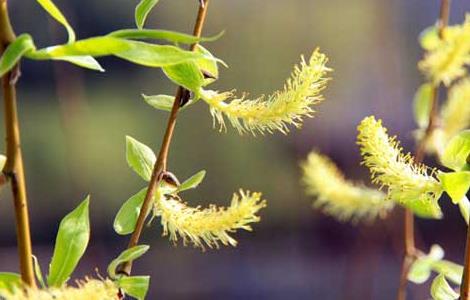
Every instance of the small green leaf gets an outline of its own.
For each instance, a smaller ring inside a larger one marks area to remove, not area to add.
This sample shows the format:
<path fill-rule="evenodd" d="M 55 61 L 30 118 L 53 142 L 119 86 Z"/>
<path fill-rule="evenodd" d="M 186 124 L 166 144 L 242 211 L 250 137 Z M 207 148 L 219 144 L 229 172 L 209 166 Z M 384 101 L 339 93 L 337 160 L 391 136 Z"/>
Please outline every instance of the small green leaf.
<path fill-rule="evenodd" d="M 49 273 L 47 278 L 47 282 L 49 286 L 59 287 L 66 282 L 72 273 L 86 249 L 89 241 L 90 232 L 89 215 L 89 197 L 87 197 L 81 204 L 66 216 L 61 221 L 56 239 L 53 256 L 50 264 Z"/>
<path fill-rule="evenodd" d="M 33 255 L 33 266 L 36 278 L 39 282 L 41 286 L 41 288 L 46 288 L 46 285 L 44 280 L 42 271 L 39 263 L 37 257 Z"/>
<path fill-rule="evenodd" d="M 463 268 L 462 266 L 447 260 L 441 260 L 433 263 L 433 270 L 438 273 L 442 274 L 448 279 L 459 286 L 461 283 L 462 276 L 463 272 Z"/>
<path fill-rule="evenodd" d="M 177 189 L 176 192 L 179 192 L 184 191 L 189 189 L 193 189 L 197 187 L 203 180 L 206 174 L 206 171 L 204 170 L 201 171 L 192 176 L 181 184 Z"/>
<path fill-rule="evenodd" d="M 223 32 L 211 37 L 198 37 L 191 35 L 183 33 L 172 31 L 165 30 L 143 29 L 122 29 L 110 33 L 107 35 L 113 37 L 127 39 L 147 39 L 164 40 L 175 43 L 192 44 L 200 42 L 212 41 L 216 40 L 223 35 Z"/>
<path fill-rule="evenodd" d="M 462 169 L 467 165 L 470 152 L 470 130 L 464 130 L 452 138 L 447 145 L 441 158 L 441 161 L 443 165 L 453 170 L 458 171 Z"/>
<path fill-rule="evenodd" d="M 414 201 L 409 201 L 403 204 L 403 205 L 411 210 L 417 216 L 423 218 L 441 219 L 443 215 L 441 209 L 439 205 L 438 200 L 432 201 L 418 199 Z M 436 199 L 439 199 L 442 192 L 438 195 L 436 195 Z"/>
<path fill-rule="evenodd" d="M 141 176 L 144 180 L 149 181 L 151 177 L 154 166 L 156 161 L 156 157 L 153 151 L 149 147 L 142 143 L 129 136 L 126 136 L 126 157 L 128 164 L 137 174 Z"/>
<path fill-rule="evenodd" d="M 414 116 L 415 121 L 420 128 L 426 128 L 429 122 L 429 118 L 432 106 L 432 102 L 433 86 L 429 83 L 425 83 L 420 86 L 415 95 L 413 100 Z"/>
<path fill-rule="evenodd" d="M 148 15 L 152 9 L 158 2 L 160 0 L 140 0 L 139 4 L 136 6 L 135 13 L 135 18 L 136 26 L 140 29 L 142 29 Z"/>
<path fill-rule="evenodd" d="M 34 50 L 35 46 L 31 36 L 28 34 L 21 34 L 10 44 L 8 46 L 0 59 L 0 76 L 3 76 L 15 66 L 21 58 L 24 55 L 29 52 Z"/>
<path fill-rule="evenodd" d="M 166 76 L 175 83 L 195 93 L 199 93 L 199 89 L 204 85 L 204 78 L 196 63 L 191 61 L 175 65 L 163 67 L 163 70 Z"/>
<path fill-rule="evenodd" d="M 459 294 L 452 289 L 452 288 L 446 280 L 444 275 L 440 274 L 433 280 L 433 282 L 431 286 L 431 295 L 434 300 L 454 300 L 459 298 Z"/>
<path fill-rule="evenodd" d="M 196 64 L 198 65 L 199 69 L 203 71 L 208 75 L 210 75 L 210 77 L 203 80 L 205 81 L 204 85 L 207 85 L 213 82 L 219 77 L 218 62 L 216 59 L 207 49 L 200 45 L 197 45 L 195 51 L 204 55 L 206 57 L 196 60 Z"/>
<path fill-rule="evenodd" d="M 426 50 L 430 50 L 434 49 L 439 45 L 440 41 L 440 40 L 436 26 L 431 26 L 422 31 L 419 36 L 419 41 L 422 48 Z"/>
<path fill-rule="evenodd" d="M 52 17 L 66 28 L 68 35 L 68 43 L 71 43 L 75 41 L 76 37 L 75 33 L 73 29 L 68 22 L 64 16 L 54 3 L 50 0 L 37 0 L 37 1 Z"/>
<path fill-rule="evenodd" d="M 149 96 L 142 94 L 144 95 L 142 95 L 144 99 L 148 104 L 156 109 L 170 112 L 172 109 L 175 97 L 176 96 L 164 95 L 153 95 Z M 195 102 L 191 99 L 184 106 L 179 108 L 179 112 L 184 111 L 184 110 Z"/>
<path fill-rule="evenodd" d="M 134 231 L 141 208 L 145 197 L 147 192 L 147 188 L 144 188 L 136 194 L 131 197 L 122 205 L 115 218 L 113 226 L 116 232 L 121 235 L 126 235 L 131 233 Z"/>
<path fill-rule="evenodd" d="M 463 198 L 466 194 L 470 187 L 470 171 L 462 171 L 458 172 L 447 173 L 441 172 L 438 176 L 441 182 L 444 189 L 451 198 L 454 204 L 458 204 Z"/>
<path fill-rule="evenodd" d="M 470 203 L 469 199 L 465 196 L 458 202 L 460 212 L 466 223 L 468 226 L 470 223 Z"/>
<path fill-rule="evenodd" d="M 0 272 L 0 290 L 5 290 L 12 291 L 21 286 L 22 282 L 21 280 L 21 276 L 19 274 L 7 272 Z"/>
<path fill-rule="evenodd" d="M 112 279 L 116 278 L 116 270 L 118 266 L 122 263 L 128 262 L 129 261 L 133 261 L 140 257 L 148 251 L 149 247 L 148 245 L 138 245 L 124 251 L 115 259 L 110 263 L 107 270 L 109 275 Z"/>
<path fill-rule="evenodd" d="M 118 279 L 117 283 L 119 287 L 123 289 L 125 293 L 139 300 L 144 300 L 147 293 L 150 281 L 150 276 L 123 276 Z"/>
<path fill-rule="evenodd" d="M 68 62 L 76 65 L 81 67 L 97 71 L 103 72 L 105 71 L 99 63 L 91 56 L 62 56 L 64 57 L 51 58 L 54 60 L 60 60 Z"/>
<path fill-rule="evenodd" d="M 438 245 L 433 245 L 430 250 L 430 254 L 420 257 L 418 257 L 413 263 L 408 274 L 408 280 L 417 284 L 421 284 L 427 281 L 431 274 L 433 264 L 437 261 L 441 260 L 444 256 L 444 252 L 442 248 Z"/>

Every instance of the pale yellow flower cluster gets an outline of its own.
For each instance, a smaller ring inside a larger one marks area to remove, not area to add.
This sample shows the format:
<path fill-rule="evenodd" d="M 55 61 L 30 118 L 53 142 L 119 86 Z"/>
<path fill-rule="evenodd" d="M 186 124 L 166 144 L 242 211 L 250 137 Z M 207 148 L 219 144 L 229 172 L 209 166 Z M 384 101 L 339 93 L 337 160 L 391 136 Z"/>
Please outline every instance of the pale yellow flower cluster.
<path fill-rule="evenodd" d="M 396 201 L 412 210 L 417 215 L 423 217 L 439 218 L 443 216 L 438 204 L 438 200 L 443 191 L 442 184 L 432 175 L 428 175 L 428 168 L 421 164 L 414 164 L 413 157 L 409 154 L 403 154 L 401 148 L 395 137 L 389 137 L 386 130 L 382 125 L 381 120 L 377 120 L 372 116 L 364 118 L 358 127 L 358 143 L 361 148 L 361 154 L 363 157 L 363 164 L 369 168 L 374 183 L 387 187 L 387 198 Z"/>
<path fill-rule="evenodd" d="M 308 156 L 307 160 L 302 163 L 303 175 L 303 181 L 307 190 L 307 194 L 311 195 L 315 197 L 314 206 L 321 208 L 323 212 L 336 218 L 342 221 L 352 220 L 354 222 L 361 219 L 372 220 L 378 216 L 383 217 L 394 207 L 394 202 L 387 199 L 383 192 L 360 185 L 355 184 L 345 179 L 343 174 L 329 158 L 313 151 Z"/>
<path fill-rule="evenodd" d="M 325 55 L 315 50 L 309 60 L 305 61 L 303 57 L 300 66 L 296 66 L 290 79 L 288 79 L 282 91 L 277 91 L 266 98 L 262 96 L 254 100 L 248 100 L 244 98 L 228 100 L 234 97 L 232 92 L 219 93 L 214 91 L 202 91 L 201 98 L 210 105 L 210 110 L 215 122 L 219 122 L 221 130 L 225 128 L 225 117 L 241 134 L 247 131 L 254 134 L 257 132 L 264 133 L 266 132 L 271 133 L 276 130 L 286 134 L 289 130 L 288 125 L 300 127 L 304 117 L 311 117 L 314 111 L 311 106 L 319 102 L 323 99 L 321 92 L 326 86 L 328 80 L 327 73 L 332 70 L 326 67 L 327 59 Z"/>
<path fill-rule="evenodd" d="M 162 195 L 156 200 L 154 208 L 154 214 L 160 217 L 163 228 L 163 235 L 169 235 L 171 241 L 176 242 L 181 237 L 184 244 L 191 242 L 194 246 L 204 248 L 206 245 L 211 248 L 215 247 L 218 248 L 219 244 L 237 246 L 237 241 L 229 235 L 239 229 L 251 231 L 250 223 L 259 222 L 260 218 L 257 214 L 259 210 L 266 206 L 266 201 L 261 199 L 261 194 L 246 192 L 240 189 L 239 194 L 234 194 L 230 206 L 226 208 L 219 207 L 212 205 L 205 209 L 198 207 L 191 207 L 182 201 L 177 197 L 169 195 Z"/>
<path fill-rule="evenodd" d="M 67 286 L 59 288 L 37 289 L 25 288 L 27 289 L 17 289 L 13 291 L 0 291 L 0 299 L 11 300 L 85 300 L 118 300 L 119 289 L 111 280 L 105 280 L 85 279 L 87 280 L 77 282 L 77 287 Z"/>
<path fill-rule="evenodd" d="M 436 84 L 443 83 L 448 86 L 455 80 L 464 76 L 467 72 L 466 66 L 470 65 L 470 15 L 467 15 L 463 24 L 459 25 L 446 27 L 443 31 L 442 39 L 435 39 L 435 41 L 428 49 L 423 60 L 419 62 L 419 67 L 426 75 L 430 80 Z"/>

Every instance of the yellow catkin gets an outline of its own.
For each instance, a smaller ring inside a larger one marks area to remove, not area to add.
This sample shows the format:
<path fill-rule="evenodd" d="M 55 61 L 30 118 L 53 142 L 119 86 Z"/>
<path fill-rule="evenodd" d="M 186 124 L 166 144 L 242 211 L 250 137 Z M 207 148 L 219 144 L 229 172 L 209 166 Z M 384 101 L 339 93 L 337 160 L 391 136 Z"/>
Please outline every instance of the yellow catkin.
<path fill-rule="evenodd" d="M 316 207 L 321 208 L 323 212 L 336 218 L 341 221 L 346 221 L 350 220 L 354 222 L 363 219 L 370 221 L 379 216 L 384 217 L 389 210 L 393 208 L 394 202 L 387 199 L 383 192 L 360 185 L 355 184 L 345 179 L 343 174 L 329 158 L 316 152 L 311 152 L 308 156 L 307 160 L 301 164 L 303 171 L 303 182 L 306 187 L 307 193 L 315 197 L 313 205 Z"/>
<path fill-rule="evenodd" d="M 257 214 L 259 210 L 266 206 L 266 201 L 261 199 L 261 194 L 241 191 L 234 194 L 230 206 L 226 208 L 219 207 L 212 205 L 205 209 L 198 207 L 191 207 L 184 203 L 179 198 L 168 195 L 159 197 L 154 206 L 154 214 L 160 217 L 163 228 L 163 235 L 169 235 L 170 240 L 176 243 L 180 237 L 184 244 L 192 243 L 195 247 L 205 248 L 205 246 L 218 248 L 219 244 L 236 246 L 237 241 L 229 235 L 239 229 L 251 231 L 250 223 L 259 222 L 260 218 Z"/>
<path fill-rule="evenodd" d="M 357 141 L 360 146 L 361 154 L 363 158 L 363 164 L 369 168 L 374 183 L 387 187 L 387 198 L 396 201 L 413 210 L 414 213 L 422 217 L 440 218 L 442 214 L 441 210 L 438 204 L 438 200 L 443 191 L 440 183 L 433 175 L 428 173 L 429 168 L 421 164 L 415 164 L 411 155 L 402 153 L 402 149 L 397 141 L 395 137 L 389 137 L 386 130 L 382 125 L 381 120 L 377 120 L 372 116 L 364 118 L 358 127 L 359 132 Z"/>
<path fill-rule="evenodd" d="M 321 92 L 325 87 L 328 80 L 325 75 L 332 70 L 326 67 L 327 57 L 316 49 L 308 61 L 302 57 L 300 65 L 295 67 L 290 79 L 288 79 L 282 91 L 277 91 L 266 98 L 262 96 L 254 100 L 248 100 L 243 97 L 235 100 L 232 92 L 219 93 L 214 91 L 203 91 L 201 97 L 206 102 L 209 104 L 211 113 L 214 119 L 214 124 L 219 123 L 221 130 L 225 129 L 225 123 L 224 118 L 228 119 L 232 126 L 236 128 L 241 134 L 247 131 L 254 134 L 258 132 L 262 134 L 266 132 L 271 133 L 276 130 L 286 134 L 289 130 L 288 126 L 300 127 L 304 117 L 311 117 L 314 111 L 311 106 L 320 102 L 323 98 Z"/>
<path fill-rule="evenodd" d="M 419 62 L 419 67 L 427 77 L 431 79 L 435 84 L 442 83 L 449 85 L 455 80 L 465 75 L 467 71 L 465 66 L 470 64 L 470 15 L 467 15 L 463 24 L 454 26 L 450 26 L 444 29 L 443 34 L 443 38 L 436 42 L 434 46 L 426 52 L 425 56 L 422 61 Z"/>
<path fill-rule="evenodd" d="M 117 300 L 119 291 L 118 287 L 110 280 L 103 280 L 87 279 L 83 281 L 77 281 L 77 287 L 67 286 L 59 288 L 39 289 L 17 289 L 14 291 L 0 291 L 0 299 L 11 300 L 85 300 L 83 299 L 92 300 Z"/>

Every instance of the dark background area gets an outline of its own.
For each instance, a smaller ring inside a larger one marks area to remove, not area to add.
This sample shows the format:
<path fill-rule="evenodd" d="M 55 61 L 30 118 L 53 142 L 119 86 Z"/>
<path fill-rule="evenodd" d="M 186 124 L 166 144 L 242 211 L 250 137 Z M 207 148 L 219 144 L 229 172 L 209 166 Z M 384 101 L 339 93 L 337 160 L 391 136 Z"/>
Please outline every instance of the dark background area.
<path fill-rule="evenodd" d="M 207 106 L 201 102 L 180 115 L 170 155 L 169 167 L 181 180 L 205 168 L 208 173 L 201 187 L 184 195 L 190 205 L 228 205 L 233 192 L 241 187 L 262 192 L 269 206 L 261 212 L 262 221 L 254 226 L 254 232 L 238 232 L 239 247 L 205 251 L 170 244 L 157 222 L 145 231 L 142 242 L 153 246 L 147 255 L 135 263 L 134 274 L 152 275 L 150 299 L 394 299 L 398 283 L 401 249 L 401 210 L 397 210 L 385 220 L 366 225 L 342 224 L 311 209 L 312 199 L 305 196 L 300 180 L 299 162 L 314 148 L 332 157 L 351 179 L 368 182 L 368 171 L 359 165 L 360 157 L 355 141 L 357 125 L 363 117 L 373 114 L 382 119 L 392 134 L 397 134 L 408 152 L 414 149 L 411 103 L 416 87 L 424 80 L 415 67 L 422 54 L 416 38 L 423 29 L 433 24 L 438 15 L 439 0 L 409 0 L 382 1 L 372 0 L 242 0 L 232 1 L 214 0 L 210 5 L 205 35 L 212 35 L 225 30 L 223 38 L 206 46 L 231 66 L 221 70 L 220 80 L 214 85 L 216 89 L 247 91 L 254 96 L 281 88 L 301 54 L 309 55 L 317 46 L 329 56 L 333 79 L 325 92 L 326 101 L 319 105 L 314 119 L 308 119 L 301 130 L 293 129 L 289 135 L 239 136 L 232 127 L 225 134 L 214 130 Z M 24 61 L 19 89 L 19 105 L 34 247 L 43 269 L 47 270 L 59 220 L 90 193 L 92 235 L 89 248 L 78 268 L 77 277 L 95 273 L 94 268 L 105 275 L 107 263 L 125 248 L 128 238 L 115 235 L 112 227 L 113 219 L 121 203 L 146 185 L 127 166 L 125 158 L 125 135 L 130 135 L 156 149 L 160 144 L 167 115 L 151 108 L 141 99 L 140 94 L 172 94 L 175 89 L 160 70 L 138 67 L 114 58 L 102 58 L 101 62 L 107 73 L 95 73 L 62 63 Z M 117 29 L 134 26 L 133 13 L 137 1 L 56 0 L 81 38 L 104 34 Z M 456 207 L 442 199 L 445 217 L 442 221 L 417 220 L 418 243 L 425 252 L 436 242 L 445 248 L 447 258 L 460 262 L 463 258 L 465 225 Z M 30 32 L 39 47 L 66 41 L 65 30 L 48 17 L 35 1 L 10 1 L 12 20 L 17 33 Z M 161 0 L 147 22 L 148 27 L 191 32 L 197 5 L 197 0 Z M 2 270 L 17 271 L 16 243 L 10 193 L 5 187 L 0 193 L 0 263 Z M 451 23 L 461 23 L 470 7 L 469 0 L 453 0 L 451 10 Z M 429 299 L 429 285 L 410 285 L 410 299 Z"/>

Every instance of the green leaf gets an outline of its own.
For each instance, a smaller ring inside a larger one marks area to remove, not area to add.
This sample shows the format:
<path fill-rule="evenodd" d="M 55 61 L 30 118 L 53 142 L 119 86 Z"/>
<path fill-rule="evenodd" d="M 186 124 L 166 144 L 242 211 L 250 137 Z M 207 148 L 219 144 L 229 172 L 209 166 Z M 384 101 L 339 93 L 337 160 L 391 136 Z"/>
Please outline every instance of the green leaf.
<path fill-rule="evenodd" d="M 470 202 L 468 198 L 464 196 L 462 200 L 458 202 L 460 212 L 466 223 L 468 226 L 470 223 Z"/>
<path fill-rule="evenodd" d="M 35 49 L 35 46 L 31 36 L 28 34 L 21 34 L 10 44 L 8 46 L 0 59 L 0 76 L 3 76 L 15 66 L 21 58 L 23 56 L 27 53 Z"/>
<path fill-rule="evenodd" d="M 414 116 L 415 121 L 417 125 L 421 128 L 425 128 L 428 126 L 430 113 L 431 113 L 432 103 L 433 86 L 429 82 L 421 85 L 415 94 L 413 102 Z"/>
<path fill-rule="evenodd" d="M 42 271 L 39 263 L 37 257 L 33 255 L 32 257 L 33 259 L 33 266 L 36 278 L 39 282 L 41 286 L 41 288 L 46 288 L 46 285 L 44 280 Z"/>
<path fill-rule="evenodd" d="M 438 176 L 441 182 L 444 189 L 450 196 L 454 204 L 458 204 L 463 198 L 466 194 L 470 187 L 470 171 L 462 171 L 458 172 L 447 173 L 441 172 Z"/>
<path fill-rule="evenodd" d="M 175 97 L 176 96 L 164 95 L 153 95 L 149 96 L 142 94 L 142 95 L 144 99 L 148 104 L 156 109 L 170 112 L 172 109 Z M 179 108 L 179 112 L 184 111 L 186 108 L 195 103 L 191 98 L 184 106 Z"/>
<path fill-rule="evenodd" d="M 197 45 L 195 51 L 204 55 L 206 57 L 196 60 L 196 64 L 197 64 L 200 70 L 204 71 L 205 74 L 210 75 L 210 77 L 203 80 L 205 81 L 204 85 L 207 85 L 213 82 L 219 77 L 218 62 L 216 59 L 207 49 L 200 45 Z"/>
<path fill-rule="evenodd" d="M 148 245 L 138 245 L 124 251 L 115 259 L 110 263 L 107 270 L 109 275 L 112 279 L 116 278 L 116 270 L 118 266 L 122 263 L 128 262 L 129 261 L 133 261 L 140 257 L 148 251 L 149 247 Z"/>
<path fill-rule="evenodd" d="M 200 89 L 204 84 L 204 78 L 196 63 L 191 61 L 175 65 L 163 67 L 163 71 L 168 78 L 178 85 L 182 86 L 185 88 L 198 94 Z"/>
<path fill-rule="evenodd" d="M 22 282 L 21 277 L 19 274 L 8 272 L 0 272 L 0 290 L 5 290 L 12 291 L 21 286 Z"/>
<path fill-rule="evenodd" d="M 113 37 L 127 39 L 147 39 L 164 40 L 175 43 L 192 44 L 200 42 L 212 41 L 216 40 L 223 35 L 223 32 L 211 37 L 198 37 L 191 35 L 183 33 L 172 31 L 165 30 L 143 29 L 122 29 L 110 33 L 107 35 Z"/>
<path fill-rule="evenodd" d="M 470 130 L 464 130 L 452 138 L 447 145 L 441 158 L 441 161 L 443 165 L 453 170 L 458 171 L 462 169 L 467 165 L 470 152 Z"/>
<path fill-rule="evenodd" d="M 154 166 L 156 161 L 156 157 L 153 151 L 149 147 L 142 143 L 129 136 L 126 136 L 126 157 L 128 164 L 137 174 L 141 176 L 144 180 L 149 181 L 151 177 Z"/>
<path fill-rule="evenodd" d="M 403 203 L 403 205 L 413 211 L 414 214 L 419 217 L 424 218 L 441 219 L 443 215 L 437 199 L 439 199 L 442 192 L 440 192 L 438 196 L 437 194 L 435 200 L 432 201 L 417 199 L 414 201 L 410 201 Z"/>
<path fill-rule="evenodd" d="M 73 29 L 68 22 L 64 16 L 54 3 L 50 0 L 37 0 L 37 1 L 52 17 L 66 28 L 68 35 L 68 43 L 71 43 L 75 41 L 76 37 L 75 33 Z"/>
<path fill-rule="evenodd" d="M 201 54 L 189 51 L 183 50 L 177 47 L 168 45 L 156 45 L 138 41 L 127 40 L 109 36 L 103 36 L 101 37 L 95 37 L 77 41 L 71 44 L 52 46 L 34 52 L 28 53 L 27 57 L 33 59 L 39 60 L 60 59 L 76 56 L 88 56 L 99 57 L 103 56 L 114 55 L 122 59 L 141 65 L 149 67 L 160 67 L 174 65 L 204 57 Z"/>
<path fill-rule="evenodd" d="M 99 63 L 91 56 L 65 56 L 61 57 L 52 58 L 50 59 L 56 60 L 60 60 L 68 62 L 76 65 L 81 67 L 97 71 L 103 72 L 105 71 Z"/>
<path fill-rule="evenodd" d="M 426 50 L 430 50 L 434 49 L 440 44 L 440 40 L 436 26 L 431 26 L 422 31 L 419 36 L 419 41 L 422 48 Z"/>
<path fill-rule="evenodd" d="M 463 272 L 463 268 L 462 266 L 452 262 L 445 260 L 441 260 L 433 263 L 433 270 L 438 273 L 442 274 L 448 279 L 454 283 L 460 286 L 462 277 Z"/>
<path fill-rule="evenodd" d="M 177 192 L 186 191 L 184 190 L 192 189 L 196 188 L 203 180 L 206 174 L 206 172 L 207 171 L 203 170 L 201 171 L 200 171 L 186 180 L 179 186 L 178 187 L 176 191 Z"/>
<path fill-rule="evenodd" d="M 459 298 L 459 294 L 453 290 L 446 280 L 444 275 L 440 274 L 433 280 L 433 282 L 431 286 L 431 295 L 434 300 L 454 300 Z"/>
<path fill-rule="evenodd" d="M 150 281 L 150 276 L 123 276 L 118 279 L 117 283 L 120 288 L 124 290 L 125 293 L 139 300 L 144 300 L 147 293 Z"/>
<path fill-rule="evenodd" d="M 158 0 L 141 0 L 137 6 L 136 5 L 135 14 L 135 20 L 136 26 L 140 29 L 142 29 L 148 15 L 152 9 L 158 2 Z"/>
<path fill-rule="evenodd" d="M 49 286 L 59 287 L 66 282 L 72 273 L 86 249 L 88 244 L 90 234 L 89 213 L 89 195 L 80 205 L 66 216 L 61 221 L 56 239 L 53 256 L 51 262 L 47 282 Z"/>
<path fill-rule="evenodd" d="M 145 197 L 147 192 L 147 188 L 144 188 L 124 202 L 117 214 L 114 220 L 113 228 L 116 232 L 121 235 L 126 235 L 131 233 L 134 231 L 141 208 Z"/>
<path fill-rule="evenodd" d="M 431 274 L 432 268 L 434 263 L 440 260 L 444 257 L 444 252 L 442 248 L 438 245 L 433 245 L 430 250 L 430 254 L 420 257 L 418 257 L 413 263 L 408 274 L 408 280 L 417 284 L 421 284 L 427 281 Z"/>

